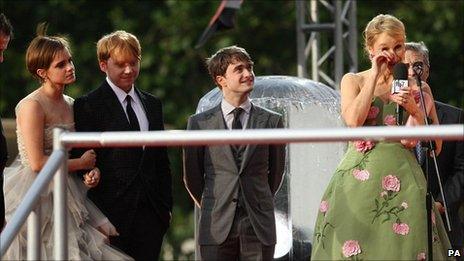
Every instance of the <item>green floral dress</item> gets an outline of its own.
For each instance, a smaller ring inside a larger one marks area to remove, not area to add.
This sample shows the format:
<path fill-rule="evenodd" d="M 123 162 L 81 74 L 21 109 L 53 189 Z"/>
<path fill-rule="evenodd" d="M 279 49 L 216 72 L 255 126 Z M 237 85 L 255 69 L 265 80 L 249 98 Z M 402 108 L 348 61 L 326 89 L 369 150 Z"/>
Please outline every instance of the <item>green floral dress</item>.
<path fill-rule="evenodd" d="M 351 143 L 343 159 L 336 170 L 321 201 L 313 239 L 312 260 L 425 260 L 427 252 L 427 223 L 425 202 L 426 182 L 424 175 L 412 152 L 398 142 L 385 142 L 357 141 Z M 396 121 L 394 116 L 395 104 L 384 104 L 380 98 L 374 98 L 364 126 L 396 126 Z M 446 255 L 450 245 L 442 220 L 438 211 L 434 209 L 432 214 L 433 232 L 433 254 L 435 260 L 444 260 L 449 259 Z"/>

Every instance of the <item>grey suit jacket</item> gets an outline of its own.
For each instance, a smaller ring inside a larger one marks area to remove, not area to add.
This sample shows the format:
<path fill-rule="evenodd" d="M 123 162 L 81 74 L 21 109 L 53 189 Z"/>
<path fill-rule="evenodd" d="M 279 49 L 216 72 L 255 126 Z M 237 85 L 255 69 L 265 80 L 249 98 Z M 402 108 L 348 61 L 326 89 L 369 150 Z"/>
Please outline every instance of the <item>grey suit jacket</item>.
<path fill-rule="evenodd" d="M 217 146 L 184 147 L 184 182 L 187 189 L 197 204 L 201 206 L 199 225 L 199 234 L 198 239 L 200 245 L 217 245 L 224 242 L 231 228 L 237 206 L 238 193 L 240 188 L 247 212 L 254 230 L 259 240 L 266 245 L 272 245 L 276 243 L 274 208 L 274 196 L 281 184 L 285 162 L 285 145 L 247 145 L 243 155 L 242 163 L 239 170 L 234 160 L 230 145 L 221 145 Z M 220 105 L 209 110 L 190 117 L 188 123 L 188 130 L 226 129 Z M 253 104 L 246 129 L 283 128 L 282 118 L 280 115 Z"/>

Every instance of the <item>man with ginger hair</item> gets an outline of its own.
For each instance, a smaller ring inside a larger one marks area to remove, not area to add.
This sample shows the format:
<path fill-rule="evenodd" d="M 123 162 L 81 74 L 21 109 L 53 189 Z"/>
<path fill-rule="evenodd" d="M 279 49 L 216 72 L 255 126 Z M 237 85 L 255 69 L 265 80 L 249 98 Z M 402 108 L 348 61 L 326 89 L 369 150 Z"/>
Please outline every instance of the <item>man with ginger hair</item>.
<path fill-rule="evenodd" d="M 110 243 L 118 247 L 137 260 L 158 260 L 163 238 L 171 220 L 172 201 L 171 176 L 166 147 L 139 147 L 135 148 L 107 148 L 95 149 L 97 154 L 97 165 L 101 172 L 100 185 L 89 190 L 88 196 L 102 211 L 117 229 L 119 237 L 110 237 Z M 106 78 L 98 88 L 75 100 L 74 111 L 76 131 L 87 132 L 122 131 L 141 131 L 164 130 L 162 107 L 160 100 L 152 95 L 135 87 L 135 82 L 139 74 L 141 55 L 141 47 L 137 37 L 125 31 L 116 31 L 102 37 L 97 44 L 97 53 L 100 70 L 106 74 Z"/>

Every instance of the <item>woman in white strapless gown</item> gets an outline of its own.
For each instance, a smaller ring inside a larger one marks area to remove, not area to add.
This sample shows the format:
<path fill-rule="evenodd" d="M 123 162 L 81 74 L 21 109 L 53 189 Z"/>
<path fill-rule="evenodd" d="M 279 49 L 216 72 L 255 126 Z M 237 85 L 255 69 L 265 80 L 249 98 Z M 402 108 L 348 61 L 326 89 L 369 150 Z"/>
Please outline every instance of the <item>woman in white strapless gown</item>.
<path fill-rule="evenodd" d="M 19 155 L 11 166 L 5 169 L 4 176 L 5 209 L 7 222 L 11 219 L 15 211 L 51 153 L 53 141 L 52 132 L 54 128 L 59 127 L 70 131 L 74 131 L 73 114 L 72 109 L 73 99 L 63 94 L 65 86 L 75 81 L 74 66 L 72 62 L 69 46 L 65 38 L 59 37 L 38 36 L 30 43 L 26 56 L 26 63 L 31 74 L 40 80 L 41 86 L 19 102 L 16 107 L 17 129 L 17 138 Z M 133 259 L 108 244 L 108 236 L 118 236 L 115 228 L 103 214 L 86 196 L 87 190 L 98 185 L 100 175 L 98 169 L 94 168 L 96 156 L 93 150 L 88 150 L 80 158 L 68 160 L 69 175 L 67 181 L 68 223 L 68 252 L 70 260 L 131 260 Z M 53 182 L 40 194 L 41 224 L 41 260 L 53 260 Z M 1 260 L 25 260 L 27 256 L 27 232 L 25 224 L 20 231 Z M 84 177 L 84 181 L 71 171 L 88 170 Z"/>

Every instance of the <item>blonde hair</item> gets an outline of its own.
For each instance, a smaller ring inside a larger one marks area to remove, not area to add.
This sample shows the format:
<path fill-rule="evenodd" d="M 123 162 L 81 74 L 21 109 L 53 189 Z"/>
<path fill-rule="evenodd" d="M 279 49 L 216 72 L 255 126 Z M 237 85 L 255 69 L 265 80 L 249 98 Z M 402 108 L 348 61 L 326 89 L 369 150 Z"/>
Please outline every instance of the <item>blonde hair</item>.
<path fill-rule="evenodd" d="M 385 32 L 390 36 L 396 38 L 402 37 L 406 38 L 405 29 L 404 24 L 397 18 L 391 15 L 387 14 L 379 14 L 370 21 L 367 25 L 363 33 L 364 41 L 365 39 L 364 48 L 367 53 L 368 51 L 368 47 L 372 47 L 378 35 Z"/>
<path fill-rule="evenodd" d="M 131 55 L 135 57 L 140 61 L 141 59 L 141 46 L 137 37 L 130 33 L 126 32 L 122 30 L 119 30 L 103 36 L 97 43 L 97 56 L 99 61 L 105 61 L 109 59 L 113 55 Z"/>
<path fill-rule="evenodd" d="M 37 27 L 37 35 L 30 43 L 27 50 L 26 55 L 26 65 L 29 72 L 36 78 L 40 81 L 43 82 L 44 79 L 37 74 L 37 69 L 48 69 L 51 65 L 56 54 L 62 51 L 67 50 L 71 54 L 70 46 L 68 41 L 65 37 L 61 36 L 46 36 L 47 25 L 44 22 Z"/>

